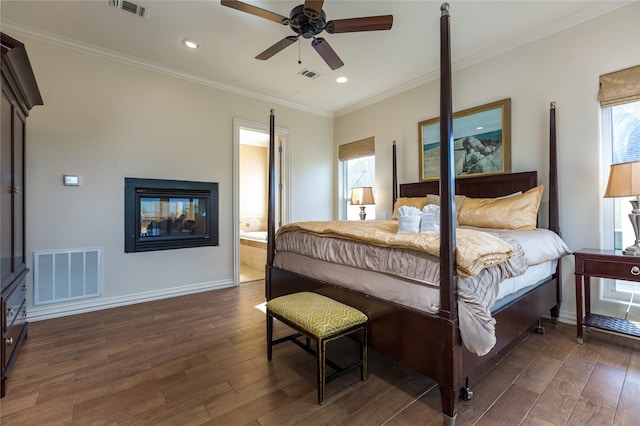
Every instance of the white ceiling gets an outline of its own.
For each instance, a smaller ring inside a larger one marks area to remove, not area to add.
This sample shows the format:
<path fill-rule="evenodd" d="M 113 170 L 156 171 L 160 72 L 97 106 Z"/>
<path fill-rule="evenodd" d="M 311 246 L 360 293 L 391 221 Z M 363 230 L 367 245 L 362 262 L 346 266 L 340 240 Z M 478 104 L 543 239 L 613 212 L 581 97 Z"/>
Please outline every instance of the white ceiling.
<path fill-rule="evenodd" d="M 325 0 L 324 9 L 328 20 L 389 14 L 394 16 L 393 29 L 385 31 L 333 34 L 321 33 L 346 65 L 332 72 L 310 45 L 310 40 L 302 39 L 266 61 L 253 59 L 257 54 L 293 32 L 289 27 L 223 6 L 216 0 L 187 1 L 165 0 L 130 0 L 148 9 L 148 17 L 142 18 L 109 6 L 109 0 L 56 1 L 2 0 L 0 4 L 2 31 L 12 35 L 12 31 L 23 32 L 30 36 L 108 56 L 190 79 L 201 83 L 290 105 L 321 114 L 342 114 L 374 100 L 399 92 L 438 77 L 440 1 Z M 452 57 L 454 69 L 465 67 L 626 5 L 632 1 L 515 1 L 466 1 L 450 0 Z M 291 9 L 304 1 L 268 1 L 246 0 L 249 4 L 287 16 Z M 193 51 L 183 47 L 180 41 L 186 37 L 198 39 L 201 47 Z M 305 68 L 319 73 L 319 78 L 310 79 L 297 74 Z M 342 85 L 335 82 L 337 76 L 347 76 L 349 81 Z"/>

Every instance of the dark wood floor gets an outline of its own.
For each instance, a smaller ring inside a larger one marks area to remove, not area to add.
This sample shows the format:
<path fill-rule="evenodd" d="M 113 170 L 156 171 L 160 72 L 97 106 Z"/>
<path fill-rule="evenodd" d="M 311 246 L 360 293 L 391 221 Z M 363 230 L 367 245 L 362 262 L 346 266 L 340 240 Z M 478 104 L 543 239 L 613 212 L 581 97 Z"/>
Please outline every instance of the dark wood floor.
<path fill-rule="evenodd" d="M 10 379 L 7 396 L 0 401 L 1 425 L 113 425 L 117 424 L 166 425 L 420 425 L 441 424 L 439 391 L 432 381 L 371 351 L 369 357 L 369 379 L 362 383 L 356 370 L 327 385 L 327 402 L 321 407 L 316 404 L 315 364 L 311 356 L 290 343 L 276 346 L 272 363 L 266 361 L 264 313 L 255 307 L 265 300 L 262 280 L 232 288 L 34 323 Z M 602 424 L 631 425 L 640 423 L 640 342 L 594 331 L 588 334 L 584 345 L 575 344 L 575 327 L 564 324 L 548 324 L 544 335 L 528 334 L 472 377 L 473 400 L 459 403 L 459 425 L 565 425 Z M 328 349 L 339 362 L 358 355 L 355 343 L 348 339 L 341 339 Z M 287 331 L 281 324 L 276 327 L 278 335 Z"/>

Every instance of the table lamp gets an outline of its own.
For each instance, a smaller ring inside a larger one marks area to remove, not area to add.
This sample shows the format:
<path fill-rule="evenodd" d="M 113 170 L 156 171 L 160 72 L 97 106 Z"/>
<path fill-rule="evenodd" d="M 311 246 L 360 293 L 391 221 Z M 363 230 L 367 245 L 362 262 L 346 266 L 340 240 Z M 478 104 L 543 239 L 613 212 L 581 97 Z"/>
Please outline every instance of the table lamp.
<path fill-rule="evenodd" d="M 365 220 L 366 216 L 365 207 L 367 205 L 371 205 L 375 204 L 372 189 L 371 187 L 354 187 L 351 192 L 350 205 L 360 205 L 360 211 L 359 215 L 361 220 Z"/>
<path fill-rule="evenodd" d="M 604 197 L 628 197 L 632 196 L 637 198 L 630 201 L 632 205 L 632 211 L 629 215 L 635 234 L 635 244 L 626 248 L 623 252 L 624 255 L 640 256 L 640 161 L 636 161 L 611 165 L 607 188 Z"/>

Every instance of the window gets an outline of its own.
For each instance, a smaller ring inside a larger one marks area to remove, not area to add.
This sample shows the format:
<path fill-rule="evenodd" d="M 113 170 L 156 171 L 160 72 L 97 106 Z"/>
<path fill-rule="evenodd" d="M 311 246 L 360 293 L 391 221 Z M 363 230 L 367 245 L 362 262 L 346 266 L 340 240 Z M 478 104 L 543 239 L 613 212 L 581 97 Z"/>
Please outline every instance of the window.
<path fill-rule="evenodd" d="M 640 161 L 640 101 L 616 105 L 603 109 L 603 169 L 607 178 L 610 164 L 615 164 L 636 161 Z M 605 220 L 604 228 L 605 232 L 605 248 L 613 248 L 617 250 L 622 250 L 635 242 L 635 233 L 628 216 L 632 208 L 630 201 L 634 197 L 613 198 L 611 204 L 607 205 L 604 216 Z M 610 280 L 605 289 L 605 297 L 629 303 L 634 300 L 632 295 L 636 294 L 634 305 L 640 306 L 640 284 L 623 281 Z"/>
<path fill-rule="evenodd" d="M 611 164 L 631 162 L 640 160 L 640 101 L 611 107 L 611 145 L 612 159 Z M 631 223 L 628 219 L 628 215 L 631 211 L 631 203 L 632 197 L 626 198 L 616 198 L 614 201 L 614 217 L 615 223 L 614 230 L 614 246 L 616 250 L 621 250 L 631 245 L 635 242 L 635 234 Z"/>
<path fill-rule="evenodd" d="M 375 202 L 375 142 L 373 137 L 364 139 L 339 146 L 338 153 L 338 157 L 341 162 L 342 168 L 342 183 L 343 187 L 341 203 L 341 217 L 351 220 L 360 220 L 361 205 L 351 205 L 350 200 L 351 192 L 354 187 L 372 187 Z M 367 205 L 363 208 L 366 214 L 366 219 L 370 220 L 376 218 L 375 209 L 375 205 Z"/>
<path fill-rule="evenodd" d="M 375 156 L 369 156 L 345 161 L 344 164 L 345 194 L 344 204 L 346 209 L 344 217 L 348 220 L 360 220 L 360 206 L 350 204 L 350 198 L 351 192 L 354 187 L 371 187 L 375 196 Z M 368 205 L 363 207 L 365 207 L 366 219 L 375 219 L 375 205 Z"/>

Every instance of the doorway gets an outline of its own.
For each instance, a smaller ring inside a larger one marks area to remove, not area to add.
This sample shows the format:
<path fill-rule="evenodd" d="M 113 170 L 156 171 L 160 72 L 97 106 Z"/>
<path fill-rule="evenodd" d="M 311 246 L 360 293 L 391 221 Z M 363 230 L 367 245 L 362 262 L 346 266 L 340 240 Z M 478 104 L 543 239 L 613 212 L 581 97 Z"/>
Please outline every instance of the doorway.
<path fill-rule="evenodd" d="M 268 125 L 240 120 L 234 120 L 234 148 L 235 166 L 234 189 L 234 281 L 236 285 L 245 282 L 264 279 L 266 259 L 266 245 L 268 190 L 268 160 L 269 130 Z M 287 158 L 288 152 L 289 130 L 276 128 L 275 136 L 276 190 L 276 228 L 285 223 L 288 216 L 287 195 L 288 163 Z"/>

